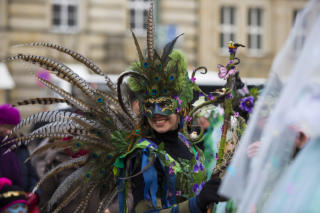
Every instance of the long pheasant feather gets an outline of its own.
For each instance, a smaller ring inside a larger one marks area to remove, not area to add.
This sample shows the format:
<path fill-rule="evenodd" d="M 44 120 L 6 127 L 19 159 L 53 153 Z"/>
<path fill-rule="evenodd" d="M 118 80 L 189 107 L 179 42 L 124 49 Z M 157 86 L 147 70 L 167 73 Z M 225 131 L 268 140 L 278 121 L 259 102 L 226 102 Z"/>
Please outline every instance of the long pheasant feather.
<path fill-rule="evenodd" d="M 78 192 L 82 189 L 80 184 L 79 186 L 75 187 L 75 189 L 70 192 L 70 193 L 60 204 L 53 212 L 53 213 L 57 213 L 72 201 L 75 197 L 77 193 L 80 193 Z"/>
<path fill-rule="evenodd" d="M 139 44 L 137 39 L 133 31 L 131 29 L 132 36 L 134 40 L 135 45 L 138 53 L 140 63 L 143 63 L 144 58 Z"/>
<path fill-rule="evenodd" d="M 15 107 L 25 105 L 36 104 L 47 105 L 61 103 L 66 103 L 70 105 L 70 104 L 67 100 L 58 98 L 46 97 L 48 98 L 37 98 L 27 99 L 22 101 L 18 101 L 15 105 L 12 106 Z"/>
<path fill-rule="evenodd" d="M 64 170 L 68 169 L 73 168 L 80 165 L 85 163 L 87 161 L 88 157 L 88 156 L 85 155 L 78 158 L 73 159 L 62 163 L 57 166 L 51 170 L 42 178 L 40 180 L 33 189 L 32 192 L 35 193 L 35 192 L 40 186 L 43 182 L 54 175 L 55 175 L 63 171 Z"/>
<path fill-rule="evenodd" d="M 55 148 L 55 149 L 64 148 L 70 147 L 73 143 L 73 141 L 67 141 L 61 142 L 63 141 L 59 141 L 57 142 L 49 143 L 36 148 L 32 153 L 31 152 L 29 156 L 25 161 L 25 162 L 29 161 L 31 158 L 48 150 L 48 149 Z"/>
<path fill-rule="evenodd" d="M 54 60 L 43 56 L 30 55 L 20 54 L 10 57 L 7 58 L 7 61 L 20 60 L 21 60 L 32 63 L 37 64 L 41 67 L 53 72 L 55 74 L 60 78 L 76 86 L 86 95 L 93 98 L 94 94 L 93 90 L 89 85 L 89 84 L 77 74 L 73 72 L 70 68 L 65 65 Z"/>
<path fill-rule="evenodd" d="M 154 51 L 154 34 L 153 11 L 153 2 L 151 2 L 151 5 L 148 12 L 147 29 L 147 42 L 148 58 L 151 63 L 153 61 Z"/>
<path fill-rule="evenodd" d="M 90 111 L 90 107 L 85 104 L 85 103 L 78 99 L 74 97 L 69 93 L 53 84 L 43 79 L 37 77 L 38 80 L 46 86 L 51 89 L 55 92 L 62 96 L 62 97 L 66 99 L 77 107 L 78 107 L 86 111 Z"/>
<path fill-rule="evenodd" d="M 86 210 L 88 205 L 89 199 L 90 199 L 92 194 L 98 185 L 97 183 L 89 187 L 89 190 L 87 191 L 85 196 L 83 196 L 83 198 L 80 202 L 80 204 L 75 211 L 76 212 L 85 213 Z"/>
<path fill-rule="evenodd" d="M 69 55 L 73 58 L 86 66 L 96 74 L 104 76 L 108 87 L 114 91 L 112 92 L 116 92 L 116 88 L 114 84 L 111 80 L 102 70 L 102 69 L 97 66 L 93 61 L 79 53 L 76 52 L 70 49 L 64 47 L 60 45 L 50 43 L 46 42 L 33 42 L 33 43 L 18 45 L 21 46 L 41 46 L 55 49 L 59 51 Z"/>
<path fill-rule="evenodd" d="M 79 184 L 80 185 L 79 181 L 83 178 L 83 176 L 89 168 L 89 166 L 88 165 L 80 168 L 71 173 L 68 177 L 65 178 L 55 191 L 48 202 L 48 209 L 50 210 L 54 204 L 58 202 L 68 191 L 69 193 L 70 188 L 72 188 L 75 184 Z"/>

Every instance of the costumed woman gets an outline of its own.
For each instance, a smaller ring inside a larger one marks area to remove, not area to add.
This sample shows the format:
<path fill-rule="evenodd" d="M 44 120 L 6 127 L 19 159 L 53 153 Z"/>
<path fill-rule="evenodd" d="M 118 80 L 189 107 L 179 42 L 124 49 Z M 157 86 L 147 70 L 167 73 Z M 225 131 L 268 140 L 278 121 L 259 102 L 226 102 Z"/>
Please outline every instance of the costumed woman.
<path fill-rule="evenodd" d="M 48 137 L 56 141 L 37 148 L 31 153 L 31 157 L 42 153 L 49 149 L 70 149 L 76 152 L 83 149 L 87 151 L 87 154 L 61 163 L 47 173 L 35 187 L 33 192 L 47 179 L 69 168 L 76 168 L 57 188 L 48 202 L 48 211 L 56 213 L 60 211 L 74 199 L 78 199 L 78 205 L 73 212 L 85 212 L 90 198 L 97 188 L 101 201 L 97 211 L 102 212 L 108 208 L 118 194 L 119 212 L 128 212 L 127 203 L 128 190 L 131 190 L 134 198 L 134 211 L 138 213 L 147 212 L 205 212 L 208 204 L 224 200 L 217 193 L 220 183 L 220 178 L 216 177 L 208 180 L 203 163 L 203 152 L 178 132 L 180 128 L 191 119 L 187 114 L 191 107 L 194 91 L 201 91 L 193 80 L 196 72 L 204 68 L 195 69 L 190 80 L 188 76 L 185 58 L 181 52 L 173 49 L 175 43 L 179 36 L 165 46 L 161 54 L 154 49 L 154 39 L 153 10 L 152 5 L 148 15 L 147 26 L 147 56 L 143 55 L 134 33 L 132 33 L 139 57 L 139 61 L 133 64 L 130 71 L 121 74 L 115 86 L 101 69 L 90 60 L 71 50 L 61 46 L 44 42 L 37 42 L 20 46 L 31 46 L 39 48 L 51 48 L 64 53 L 87 66 L 91 70 L 97 74 L 105 77 L 107 87 L 107 91 L 91 88 L 88 83 L 68 67 L 48 57 L 31 55 L 20 53 L 7 59 L 8 62 L 18 60 L 29 62 L 43 67 L 60 78 L 68 82 L 81 91 L 82 96 L 74 97 L 69 93 L 50 82 L 37 76 L 37 79 L 50 89 L 59 94 L 62 98 L 38 98 L 21 101 L 16 105 L 66 103 L 77 109 L 79 113 L 58 111 L 41 112 L 30 116 L 20 122 L 9 134 L 5 139 L 5 145 L 10 145 L 7 152 L 12 151 L 22 143 L 27 143 L 35 139 Z M 123 96 L 121 86 L 126 77 L 131 90 L 138 94 L 138 100 L 140 113 L 134 113 L 129 104 L 128 98 Z M 12 138 L 13 134 L 18 133 L 23 126 L 38 122 L 49 122 L 24 137 Z M 229 64 L 230 68 L 239 62 L 235 61 Z M 225 98 L 227 94 L 223 94 L 216 99 Z"/>

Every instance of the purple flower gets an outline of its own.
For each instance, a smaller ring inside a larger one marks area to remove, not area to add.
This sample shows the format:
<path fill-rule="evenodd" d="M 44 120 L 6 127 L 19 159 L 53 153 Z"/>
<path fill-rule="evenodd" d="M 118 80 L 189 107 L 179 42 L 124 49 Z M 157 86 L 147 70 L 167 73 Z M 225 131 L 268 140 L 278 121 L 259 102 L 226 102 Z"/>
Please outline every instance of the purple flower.
<path fill-rule="evenodd" d="M 234 115 L 236 117 L 240 116 L 239 115 L 239 112 L 235 112 Z"/>
<path fill-rule="evenodd" d="M 196 158 L 197 162 L 199 159 L 199 153 L 197 151 Z"/>
<path fill-rule="evenodd" d="M 214 96 L 211 94 L 209 94 L 208 97 L 209 100 L 214 100 Z"/>
<path fill-rule="evenodd" d="M 192 188 L 192 190 L 195 194 L 198 190 L 199 186 L 198 184 L 194 184 Z"/>
<path fill-rule="evenodd" d="M 219 156 L 218 157 L 218 153 L 216 153 L 216 160 L 218 160 Z"/>
<path fill-rule="evenodd" d="M 182 192 L 180 191 L 176 191 L 176 196 L 181 196 Z"/>
<path fill-rule="evenodd" d="M 195 164 L 193 170 L 194 173 L 198 173 L 199 171 L 199 165 L 197 164 Z"/>
<path fill-rule="evenodd" d="M 205 95 L 203 93 L 199 93 L 199 97 L 201 97 Z"/>
<path fill-rule="evenodd" d="M 203 171 L 204 169 L 203 164 L 201 163 L 199 163 L 200 171 Z"/>
<path fill-rule="evenodd" d="M 203 180 L 202 182 L 199 186 L 198 188 L 198 192 L 200 192 L 203 188 L 205 184 L 205 182 Z"/>
<path fill-rule="evenodd" d="M 174 175 L 174 171 L 172 167 L 170 165 L 169 170 L 169 175 Z"/>
<path fill-rule="evenodd" d="M 192 83 L 195 83 L 196 79 L 197 78 L 193 77 L 190 79 Z"/>
<path fill-rule="evenodd" d="M 254 97 L 252 96 L 247 96 L 249 97 L 242 98 L 240 104 L 240 106 L 241 110 L 246 111 L 249 113 L 251 113 L 253 109 L 254 103 Z"/>
<path fill-rule="evenodd" d="M 179 107 L 177 107 L 176 110 L 177 113 L 180 112 L 181 108 Z"/>
<path fill-rule="evenodd" d="M 189 116 L 185 116 L 185 120 L 186 122 L 190 122 L 192 119 L 193 118 Z"/>
<path fill-rule="evenodd" d="M 229 64 L 233 64 L 233 62 L 235 61 L 231 60 L 227 63 Z"/>
<path fill-rule="evenodd" d="M 226 97 L 226 99 L 232 98 L 232 96 L 233 98 L 232 93 L 229 93 Z"/>
<path fill-rule="evenodd" d="M 177 96 L 175 99 L 177 100 L 179 105 L 183 104 L 182 103 L 182 100 Z"/>
<path fill-rule="evenodd" d="M 233 48 L 229 47 L 229 52 L 230 54 L 234 54 L 236 52 L 237 48 Z"/>

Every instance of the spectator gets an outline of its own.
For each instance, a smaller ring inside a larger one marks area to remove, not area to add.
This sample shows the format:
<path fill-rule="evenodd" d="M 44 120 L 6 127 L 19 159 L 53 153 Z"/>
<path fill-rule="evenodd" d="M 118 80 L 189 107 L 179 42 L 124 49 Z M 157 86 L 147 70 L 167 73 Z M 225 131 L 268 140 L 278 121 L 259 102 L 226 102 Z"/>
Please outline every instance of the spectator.
<path fill-rule="evenodd" d="M 12 184 L 11 180 L 10 180 L 6 178 L 0 178 L 0 213 L 28 213 L 27 198 L 26 192 L 23 191 L 20 187 L 13 185 Z"/>
<path fill-rule="evenodd" d="M 27 196 L 30 212 L 38 212 L 36 205 L 38 201 L 39 197 L 39 190 L 35 193 L 31 193 L 33 188 L 38 182 L 38 178 L 35 171 L 30 162 L 24 163 L 24 162 L 29 156 L 29 152 L 26 146 L 23 145 L 12 151 L 4 154 L 8 149 L 12 145 L 8 144 L 0 148 L 0 177 L 5 177 L 10 179 L 13 184 L 21 188 L 26 192 L 29 192 Z M 9 134 L 13 127 L 17 125 L 21 120 L 20 116 L 20 112 L 15 108 L 8 104 L 0 105 L 0 144 L 6 143 L 3 140 L 7 134 Z"/>

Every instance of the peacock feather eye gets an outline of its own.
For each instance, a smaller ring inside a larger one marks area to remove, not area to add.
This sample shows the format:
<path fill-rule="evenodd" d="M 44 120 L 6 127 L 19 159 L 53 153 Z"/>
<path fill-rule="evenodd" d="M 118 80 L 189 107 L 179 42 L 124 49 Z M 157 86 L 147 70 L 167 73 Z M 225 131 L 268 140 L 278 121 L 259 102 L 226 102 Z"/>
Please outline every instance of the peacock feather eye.
<path fill-rule="evenodd" d="M 87 178 L 90 178 L 91 176 L 92 175 L 88 172 L 86 175 Z"/>
<path fill-rule="evenodd" d="M 156 89 L 152 89 L 151 92 L 151 93 L 153 96 L 157 95 L 157 90 Z"/>
<path fill-rule="evenodd" d="M 150 67 L 149 66 L 149 65 L 146 61 L 144 64 L 143 62 L 143 67 L 146 68 Z"/>
<path fill-rule="evenodd" d="M 101 97 L 97 99 L 98 104 L 99 103 L 102 103 L 103 101 L 103 97 L 102 99 Z"/>
<path fill-rule="evenodd" d="M 100 174 L 104 174 L 105 173 L 105 169 L 104 168 L 100 168 Z"/>
<path fill-rule="evenodd" d="M 157 75 L 154 79 L 157 83 L 160 79 Z"/>
<path fill-rule="evenodd" d="M 147 90 L 145 91 L 145 95 L 148 95 L 149 94 Z"/>
<path fill-rule="evenodd" d="M 174 75 L 170 75 L 169 80 L 171 80 L 171 81 L 175 79 L 175 76 Z"/>
<path fill-rule="evenodd" d="M 163 89 L 162 93 L 165 95 L 167 94 L 167 89 Z"/>
<path fill-rule="evenodd" d="M 75 144 L 77 145 L 76 146 L 79 148 L 83 145 L 79 142 Z"/>
<path fill-rule="evenodd" d="M 96 159 L 98 158 L 98 154 L 94 152 L 93 151 L 92 156 L 95 160 Z"/>

